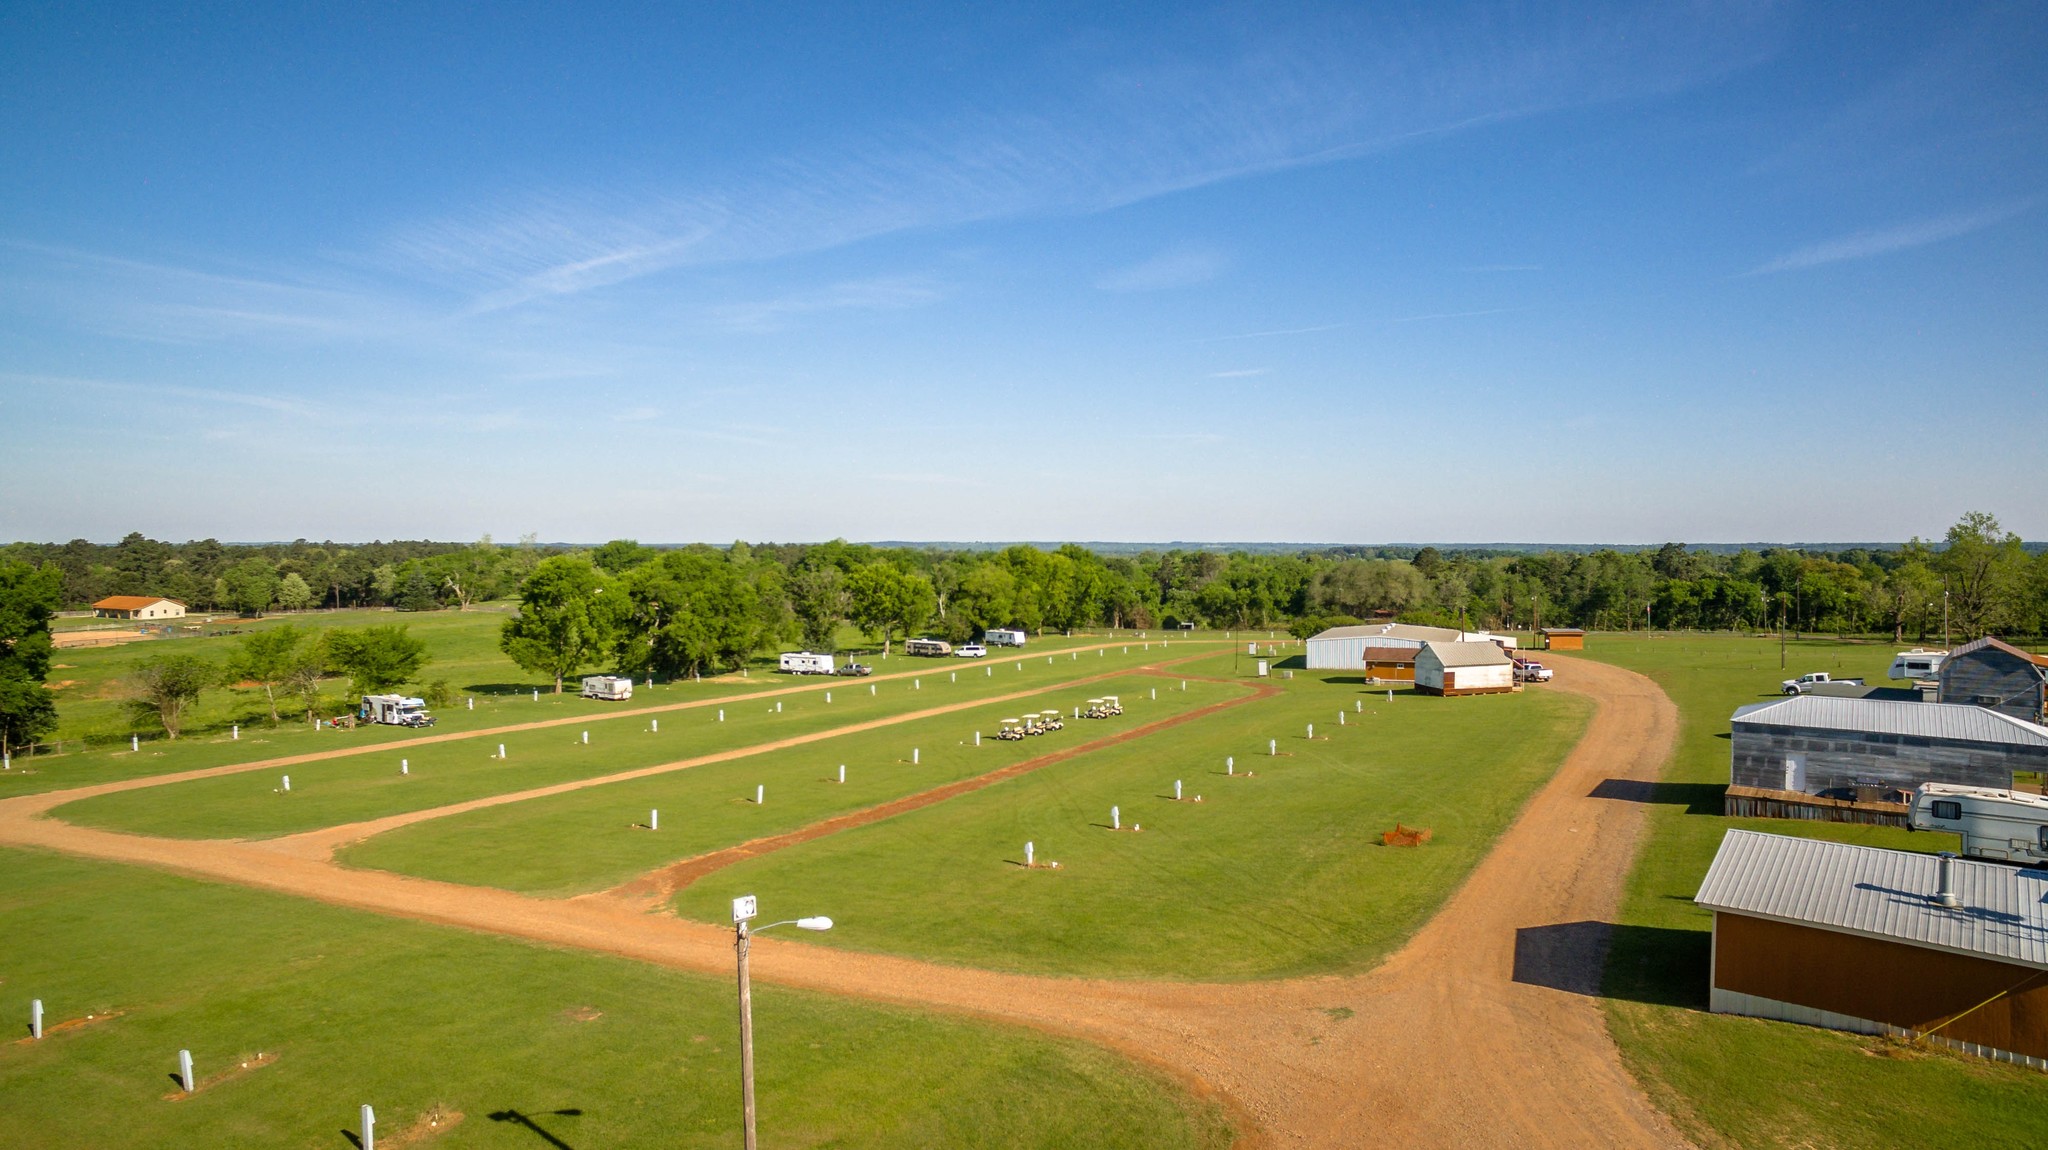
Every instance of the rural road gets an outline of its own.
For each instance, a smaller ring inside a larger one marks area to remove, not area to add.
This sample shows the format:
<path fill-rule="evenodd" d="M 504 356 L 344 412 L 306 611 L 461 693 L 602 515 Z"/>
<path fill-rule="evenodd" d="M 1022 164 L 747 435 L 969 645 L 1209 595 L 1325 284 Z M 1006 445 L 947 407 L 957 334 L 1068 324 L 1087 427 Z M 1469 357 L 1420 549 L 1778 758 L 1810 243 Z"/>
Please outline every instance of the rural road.
<path fill-rule="evenodd" d="M 755 944 L 753 968 L 758 979 L 834 993 L 969 1013 L 1089 1039 L 1161 1068 L 1230 1108 L 1251 1147 L 1347 1147 L 1386 1143 L 1422 1147 L 1681 1147 L 1687 1143 L 1623 1070 L 1596 997 L 1607 922 L 1618 905 L 1645 811 L 1638 802 L 1593 796 L 1606 779 L 1654 781 L 1675 743 L 1676 709 L 1649 679 L 1587 660 L 1558 659 L 1555 688 L 1586 695 L 1598 706 L 1583 738 L 1445 908 L 1381 967 L 1364 974 L 1258 983 L 1213 984 L 1057 979 L 988 972 L 764 939 Z M 552 900 L 348 868 L 260 843 L 169 840 L 80 828 L 39 816 L 75 792 L 0 801 L 0 842 L 166 869 L 368 910 L 724 975 L 732 963 L 730 934 L 716 927 L 648 913 L 615 899 Z"/>

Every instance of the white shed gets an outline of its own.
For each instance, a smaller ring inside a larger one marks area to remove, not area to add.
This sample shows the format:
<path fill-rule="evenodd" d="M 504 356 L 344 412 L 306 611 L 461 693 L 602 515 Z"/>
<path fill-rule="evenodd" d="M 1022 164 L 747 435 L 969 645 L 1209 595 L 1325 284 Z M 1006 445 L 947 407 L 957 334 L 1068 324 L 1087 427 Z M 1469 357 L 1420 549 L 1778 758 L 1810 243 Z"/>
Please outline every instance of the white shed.
<path fill-rule="evenodd" d="M 1491 642 L 1431 642 L 1424 644 L 1416 659 L 1415 684 L 1419 692 L 1447 696 L 1510 692 L 1515 689 L 1512 660 L 1500 646 Z"/>

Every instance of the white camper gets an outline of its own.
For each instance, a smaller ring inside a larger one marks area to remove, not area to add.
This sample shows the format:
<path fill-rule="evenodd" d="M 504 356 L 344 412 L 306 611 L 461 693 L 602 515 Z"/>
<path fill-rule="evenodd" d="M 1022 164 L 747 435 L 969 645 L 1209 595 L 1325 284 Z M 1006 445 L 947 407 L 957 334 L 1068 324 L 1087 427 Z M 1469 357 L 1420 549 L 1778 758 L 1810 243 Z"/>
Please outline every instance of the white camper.
<path fill-rule="evenodd" d="M 786 673 L 797 674 L 816 674 L 829 675 L 834 674 L 834 657 L 829 654 L 819 654 L 806 651 L 793 653 L 781 653 L 779 661 L 779 670 Z"/>
<path fill-rule="evenodd" d="M 631 677 L 615 676 L 591 676 L 582 678 L 581 689 L 581 697 L 595 699 L 618 701 L 628 700 L 632 697 L 633 681 Z"/>
<path fill-rule="evenodd" d="M 406 697 L 394 694 L 362 696 L 357 719 L 362 722 L 420 728 L 431 726 L 435 720 L 425 709 L 424 699 L 414 697 Z"/>
<path fill-rule="evenodd" d="M 954 652 L 950 643 L 943 640 L 928 638 L 907 638 L 904 644 L 905 655 L 915 656 L 934 657 L 949 656 Z"/>
<path fill-rule="evenodd" d="M 984 643 L 990 647 L 1024 647 L 1026 643 L 1026 632 L 1020 629 L 990 629 L 985 632 Z"/>
<path fill-rule="evenodd" d="M 2025 864 L 2048 863 L 2048 797 L 2024 792 L 1952 784 L 1926 783 L 1914 790 L 1908 821 L 1912 829 L 1944 831 L 1960 835 L 1963 856 Z"/>
<path fill-rule="evenodd" d="M 1920 681 L 1935 680 L 1939 678 L 1941 668 L 1948 652 L 1916 648 L 1897 654 L 1888 671 L 1888 678 Z"/>

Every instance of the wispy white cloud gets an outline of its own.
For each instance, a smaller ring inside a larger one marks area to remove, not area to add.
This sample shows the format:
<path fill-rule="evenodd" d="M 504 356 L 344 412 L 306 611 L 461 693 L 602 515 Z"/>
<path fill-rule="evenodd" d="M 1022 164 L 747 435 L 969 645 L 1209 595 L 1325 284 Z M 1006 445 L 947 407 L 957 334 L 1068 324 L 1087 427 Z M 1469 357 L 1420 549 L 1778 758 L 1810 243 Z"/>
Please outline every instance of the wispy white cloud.
<path fill-rule="evenodd" d="M 794 293 L 773 299 L 726 305 L 713 309 L 713 318 L 723 326 L 740 331 L 767 332 L 779 330 L 796 316 L 837 311 L 891 311 L 919 307 L 941 299 L 941 292 L 926 279 L 905 277 L 890 277 L 840 283 L 819 290 Z"/>
<path fill-rule="evenodd" d="M 1793 250 L 1757 266 L 1743 275 L 1753 276 L 1808 269 L 1845 261 L 1870 258 L 1928 245 L 1969 234 L 2011 219 L 2032 206 L 2032 201 L 2023 201 L 1972 212 L 1947 215 L 1846 235 Z"/>
<path fill-rule="evenodd" d="M 1161 252 L 1139 263 L 1117 270 L 1098 279 L 1095 286 L 1101 290 L 1116 292 L 1145 292 L 1194 286 L 1211 281 L 1223 270 L 1227 261 L 1221 253 L 1208 249 L 1180 248 Z"/>

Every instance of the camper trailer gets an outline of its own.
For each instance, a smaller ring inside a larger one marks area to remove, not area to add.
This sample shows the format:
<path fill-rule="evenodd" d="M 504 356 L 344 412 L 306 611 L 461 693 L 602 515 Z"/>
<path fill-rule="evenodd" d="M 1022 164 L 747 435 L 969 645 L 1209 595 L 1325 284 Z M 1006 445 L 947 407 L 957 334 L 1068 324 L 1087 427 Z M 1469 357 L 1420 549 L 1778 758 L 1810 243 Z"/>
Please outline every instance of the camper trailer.
<path fill-rule="evenodd" d="M 1887 678 L 1921 681 L 1938 679 L 1947 652 L 1917 648 L 1897 654 L 1889 669 Z"/>
<path fill-rule="evenodd" d="M 357 716 L 359 722 L 422 728 L 433 725 L 434 719 L 425 709 L 424 699 L 387 694 L 363 696 Z"/>
<path fill-rule="evenodd" d="M 985 645 L 991 647 L 1024 647 L 1026 643 L 1026 632 L 1020 629 L 990 629 L 985 632 L 984 641 Z"/>
<path fill-rule="evenodd" d="M 953 650 L 951 644 L 943 640 L 927 638 L 911 638 L 905 640 L 904 649 L 906 655 L 935 657 L 951 655 Z"/>
<path fill-rule="evenodd" d="M 1963 856 L 2025 864 L 2048 864 L 2048 796 L 1990 788 L 1926 782 L 1915 790 L 1910 806 L 1909 825 L 1914 830 L 1944 831 L 1961 836 Z"/>
<path fill-rule="evenodd" d="M 831 675 L 835 672 L 833 655 L 828 654 L 806 652 L 782 653 L 779 660 L 779 670 L 786 673 L 797 674 L 814 674 Z"/>
<path fill-rule="evenodd" d="M 581 683 L 581 697 L 585 698 L 617 701 L 628 700 L 632 697 L 633 681 L 629 676 L 585 676 Z"/>

